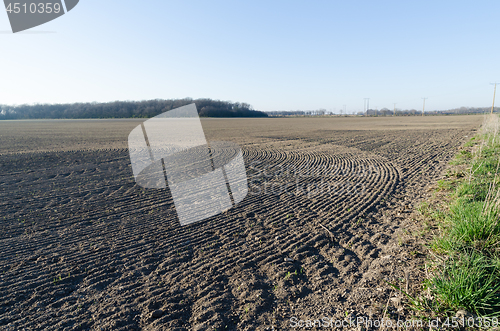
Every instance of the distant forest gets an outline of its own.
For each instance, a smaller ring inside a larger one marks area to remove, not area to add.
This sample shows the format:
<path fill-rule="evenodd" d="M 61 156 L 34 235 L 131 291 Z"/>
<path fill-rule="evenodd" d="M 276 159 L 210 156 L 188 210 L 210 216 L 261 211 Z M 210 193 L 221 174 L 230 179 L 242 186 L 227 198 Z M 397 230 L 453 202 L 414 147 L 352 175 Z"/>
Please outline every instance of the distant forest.
<path fill-rule="evenodd" d="M 27 119 L 92 119 L 115 118 L 150 118 L 172 109 L 195 103 L 200 117 L 289 117 L 347 115 L 370 116 L 421 116 L 422 111 L 413 109 L 405 110 L 399 109 L 393 110 L 386 108 L 378 110 L 369 109 L 365 112 L 347 112 L 336 114 L 325 109 L 302 111 L 274 111 L 264 112 L 254 110 L 251 105 L 244 103 L 206 99 L 196 99 L 187 98 L 182 99 L 135 101 L 119 101 L 104 103 L 43 104 L 11 106 L 7 105 L 0 105 L 0 120 Z M 462 107 L 454 109 L 425 111 L 426 115 L 446 115 L 490 113 L 491 107 Z M 500 112 L 499 108 L 495 107 L 495 112 Z"/>
<path fill-rule="evenodd" d="M 119 101 L 104 103 L 84 103 L 62 104 L 43 104 L 11 106 L 5 105 L 0 105 L 0 120 L 19 119 L 91 119 L 114 118 L 150 118 L 169 110 L 190 104 L 195 102 L 200 117 L 267 117 L 268 115 L 264 112 L 253 110 L 252 106 L 246 103 L 233 102 L 207 99 L 194 99 L 186 98 L 186 99 L 135 101 Z"/>

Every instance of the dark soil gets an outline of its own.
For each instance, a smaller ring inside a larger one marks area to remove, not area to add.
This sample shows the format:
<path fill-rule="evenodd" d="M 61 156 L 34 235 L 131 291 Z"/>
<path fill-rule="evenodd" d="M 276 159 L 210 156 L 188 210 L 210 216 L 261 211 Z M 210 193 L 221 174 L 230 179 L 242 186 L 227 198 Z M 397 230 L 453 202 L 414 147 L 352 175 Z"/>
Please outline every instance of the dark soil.
<path fill-rule="evenodd" d="M 2 144 L 0 154 L 0 328 L 7 330 L 272 330 L 291 330 L 291 317 L 298 320 L 366 318 L 404 320 L 411 317 L 404 298 L 386 282 L 391 282 L 415 294 L 425 276 L 424 264 L 426 253 L 421 236 L 424 227 L 411 216 L 415 208 L 429 194 L 428 187 L 441 177 L 446 164 L 483 121 L 481 116 L 409 118 L 203 120 L 207 140 L 224 140 L 239 143 L 244 153 L 250 190 L 247 197 L 235 208 L 202 222 L 180 227 L 169 190 L 143 189 L 134 183 L 126 144 L 128 134 L 138 121 L 80 121 L 0 122 Z"/>

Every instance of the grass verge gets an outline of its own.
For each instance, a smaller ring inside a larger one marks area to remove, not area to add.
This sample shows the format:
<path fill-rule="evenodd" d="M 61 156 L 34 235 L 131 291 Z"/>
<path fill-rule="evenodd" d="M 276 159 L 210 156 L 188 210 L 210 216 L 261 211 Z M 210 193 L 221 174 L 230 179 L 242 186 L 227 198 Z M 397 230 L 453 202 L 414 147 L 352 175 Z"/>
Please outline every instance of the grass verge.
<path fill-rule="evenodd" d="M 429 270 L 429 277 L 425 283 L 426 299 L 413 300 L 413 305 L 420 309 L 424 306 L 437 313 L 449 315 L 460 310 L 464 310 L 479 317 L 500 317 L 500 139 L 500 118 L 494 115 L 487 117 L 480 133 L 470 140 L 452 162 L 446 178 L 438 183 L 438 190 L 444 193 L 445 200 L 433 205 L 423 204 L 419 211 L 439 226 L 439 234 L 430 245 L 435 257 Z"/>

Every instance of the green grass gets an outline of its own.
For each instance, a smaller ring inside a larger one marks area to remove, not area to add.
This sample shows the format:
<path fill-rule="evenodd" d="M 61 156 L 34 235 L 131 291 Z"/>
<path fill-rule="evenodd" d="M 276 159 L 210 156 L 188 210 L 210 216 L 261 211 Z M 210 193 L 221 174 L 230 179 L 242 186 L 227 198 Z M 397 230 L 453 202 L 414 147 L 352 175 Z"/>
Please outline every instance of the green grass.
<path fill-rule="evenodd" d="M 459 253 L 463 250 L 466 251 L 471 248 L 481 251 L 489 256 L 494 255 L 499 248 L 500 240 L 500 231 L 499 212 L 497 208 L 493 208 L 489 211 L 484 210 L 485 201 L 471 201 L 465 202 L 458 200 L 458 202 L 452 205 L 449 212 L 445 217 L 444 231 L 444 235 L 435 240 L 433 247 L 436 251 L 446 253 Z"/>
<path fill-rule="evenodd" d="M 499 133 L 500 121 L 495 114 L 483 128 L 483 133 L 475 136 L 464 146 L 470 150 L 461 150 L 450 164 L 454 167 L 448 171 L 447 178 L 438 182 L 438 191 L 445 191 L 448 196 L 447 202 L 441 202 L 438 207 L 423 203 L 419 208 L 419 212 L 427 219 L 433 219 L 440 227 L 440 235 L 431 243 L 431 247 L 442 260 L 433 262 L 432 275 L 426 282 L 426 286 L 436 300 L 429 306 L 433 311 L 452 316 L 458 309 L 463 309 L 482 317 L 500 316 L 500 137 Z M 415 302 L 422 303 L 422 300 L 412 300 L 416 306 Z"/>
<path fill-rule="evenodd" d="M 447 261 L 443 266 L 438 275 L 431 279 L 428 285 L 431 290 L 445 309 L 456 310 L 458 308 L 464 308 L 468 311 L 474 313 L 479 316 L 500 316 L 500 264 L 480 253 L 475 251 L 470 251 L 469 254 L 462 254 Z"/>
<path fill-rule="evenodd" d="M 472 137 L 464 146 L 465 147 L 472 147 L 478 144 L 478 141 L 476 137 Z"/>

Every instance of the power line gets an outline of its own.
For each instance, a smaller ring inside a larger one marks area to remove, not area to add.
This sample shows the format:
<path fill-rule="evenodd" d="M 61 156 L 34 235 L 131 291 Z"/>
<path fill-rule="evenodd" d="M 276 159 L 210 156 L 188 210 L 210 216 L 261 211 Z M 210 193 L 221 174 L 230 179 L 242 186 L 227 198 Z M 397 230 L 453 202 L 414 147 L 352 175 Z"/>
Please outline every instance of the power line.
<path fill-rule="evenodd" d="M 490 85 L 494 85 L 494 90 L 493 101 L 491 110 L 491 114 L 493 114 L 494 110 L 495 99 L 496 93 L 496 88 L 497 82 L 493 83 L 490 83 Z"/>
<path fill-rule="evenodd" d="M 370 98 L 364 98 L 364 103 L 365 109 L 364 109 L 366 116 L 368 116 L 369 102 Z"/>
<path fill-rule="evenodd" d="M 429 98 L 427 96 L 426 98 L 422 98 L 423 100 L 423 107 L 422 116 L 424 116 L 425 108 L 425 100 Z"/>

